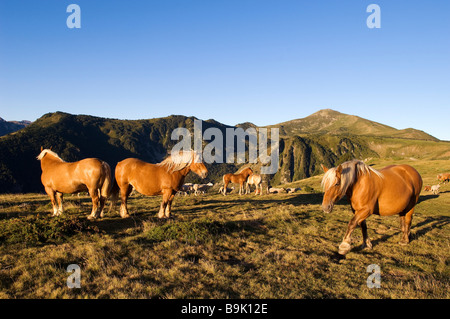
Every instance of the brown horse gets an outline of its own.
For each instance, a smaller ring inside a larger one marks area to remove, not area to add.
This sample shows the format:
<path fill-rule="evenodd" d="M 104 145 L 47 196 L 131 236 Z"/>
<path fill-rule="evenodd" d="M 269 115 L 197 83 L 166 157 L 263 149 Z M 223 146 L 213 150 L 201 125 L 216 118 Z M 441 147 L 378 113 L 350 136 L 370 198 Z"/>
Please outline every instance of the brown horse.
<path fill-rule="evenodd" d="M 437 177 L 438 180 L 444 183 L 450 181 L 450 173 L 441 173 L 443 174 L 439 174 Z"/>
<path fill-rule="evenodd" d="M 400 244 L 408 244 L 412 217 L 417 202 L 422 188 L 422 179 L 420 175 L 413 167 L 406 165 L 394 165 L 388 166 L 378 171 L 357 160 L 353 160 L 342 164 L 335 168 L 328 169 L 323 166 L 325 174 L 322 180 L 322 185 L 325 192 L 322 205 L 324 211 L 328 213 L 332 211 L 335 202 L 339 201 L 345 194 L 349 200 L 354 216 L 349 223 L 346 233 L 339 247 L 339 254 L 344 255 L 351 250 L 351 234 L 357 225 L 361 226 L 363 237 L 363 247 L 372 248 L 372 244 L 368 238 L 366 220 L 372 213 L 382 216 L 388 216 L 399 214 L 401 227 L 403 234 Z"/>
<path fill-rule="evenodd" d="M 99 217 L 103 217 L 103 210 L 106 200 L 110 195 L 112 187 L 112 176 L 110 166 L 105 162 L 95 158 L 88 158 L 75 162 L 70 163 L 63 160 L 54 152 L 49 149 L 43 149 L 41 146 L 41 152 L 36 158 L 41 161 L 41 167 L 42 171 L 41 180 L 46 192 L 50 197 L 53 208 L 53 216 L 57 216 L 63 214 L 63 207 L 62 202 L 64 193 L 70 194 L 88 191 L 92 199 L 93 208 L 91 213 L 88 218 L 93 219 Z"/>
<path fill-rule="evenodd" d="M 192 171 L 202 178 L 206 177 L 208 172 L 206 167 L 199 159 L 198 154 L 192 151 L 173 154 L 160 163 L 156 164 L 152 164 L 133 158 L 128 158 L 118 163 L 115 170 L 115 177 L 120 190 L 121 203 L 120 210 L 120 215 L 124 218 L 129 216 L 127 206 L 127 199 L 133 188 L 143 195 L 153 196 L 162 194 L 163 198 L 158 215 L 159 218 L 169 218 L 171 213 L 171 206 L 175 195 L 181 188 L 188 173 Z"/>
<path fill-rule="evenodd" d="M 224 188 L 223 189 L 223 195 L 226 195 L 227 187 L 230 182 L 233 183 L 239 184 L 240 188 L 239 189 L 239 196 L 240 194 L 241 196 L 244 191 L 244 183 L 247 182 L 249 176 L 253 174 L 253 173 L 252 169 L 248 167 L 248 168 L 243 169 L 240 173 L 235 174 L 231 173 L 225 174 L 223 177 Z"/>

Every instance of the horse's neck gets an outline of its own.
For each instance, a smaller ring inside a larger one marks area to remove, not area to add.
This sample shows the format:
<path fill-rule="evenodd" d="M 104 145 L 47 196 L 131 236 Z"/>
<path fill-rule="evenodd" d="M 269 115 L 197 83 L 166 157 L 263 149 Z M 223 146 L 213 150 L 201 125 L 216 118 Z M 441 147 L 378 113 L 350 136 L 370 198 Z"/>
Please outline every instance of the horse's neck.
<path fill-rule="evenodd" d="M 41 167 L 43 170 L 46 166 L 51 165 L 55 163 L 60 163 L 65 162 L 58 158 L 57 158 L 51 155 L 47 154 L 43 159 L 42 157 L 41 163 Z"/>
<path fill-rule="evenodd" d="M 176 173 L 180 174 L 180 175 L 184 180 L 184 176 L 185 178 L 186 176 L 190 171 L 190 167 L 186 167 L 182 169 L 176 172 Z"/>

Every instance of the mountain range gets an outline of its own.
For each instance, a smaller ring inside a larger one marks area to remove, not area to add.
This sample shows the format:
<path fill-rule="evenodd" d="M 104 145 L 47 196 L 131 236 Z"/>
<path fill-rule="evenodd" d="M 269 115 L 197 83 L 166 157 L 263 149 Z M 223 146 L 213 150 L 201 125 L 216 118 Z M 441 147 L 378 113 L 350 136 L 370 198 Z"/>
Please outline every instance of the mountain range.
<path fill-rule="evenodd" d="M 19 121 L 7 121 L 0 117 L 0 136 L 2 136 L 19 130 L 31 124 L 31 121 L 25 121 L 27 120 Z"/>
<path fill-rule="evenodd" d="M 186 127 L 192 132 L 196 118 L 178 115 L 172 115 L 167 117 L 141 120 L 123 120 L 57 112 L 46 114 L 34 122 L 16 131 L 0 137 L 0 193 L 35 192 L 42 192 L 40 163 L 36 159 L 41 147 L 51 148 L 67 161 L 74 161 L 89 157 L 96 157 L 105 160 L 114 168 L 116 163 L 128 157 L 136 157 L 148 162 L 155 163 L 160 162 L 177 141 L 171 141 L 171 133 L 175 128 Z M 321 110 L 307 117 L 269 126 L 280 128 L 279 159 L 279 168 L 275 175 L 264 176 L 265 181 L 273 185 L 286 183 L 316 175 L 321 173 L 320 163 L 331 167 L 353 158 L 392 158 L 394 162 L 406 157 L 446 159 L 450 157 L 450 142 L 440 141 L 427 133 L 413 129 L 400 130 L 365 119 L 331 110 Z M 237 171 L 243 164 L 227 164 L 207 164 L 209 172 L 208 181 L 220 182 L 223 174 Z M 202 131 L 212 127 L 217 128 L 225 134 L 227 128 L 259 128 L 251 123 L 243 123 L 232 127 L 213 120 L 202 121 Z M 194 174 L 189 174 L 186 181 L 201 182 Z M 261 163 L 251 165 L 255 171 L 259 172 Z"/>

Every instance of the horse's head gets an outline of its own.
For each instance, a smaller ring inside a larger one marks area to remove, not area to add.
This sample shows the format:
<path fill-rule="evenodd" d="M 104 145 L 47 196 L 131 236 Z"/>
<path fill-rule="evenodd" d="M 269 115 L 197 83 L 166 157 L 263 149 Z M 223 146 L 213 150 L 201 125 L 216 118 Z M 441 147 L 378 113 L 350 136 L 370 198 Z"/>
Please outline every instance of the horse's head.
<path fill-rule="evenodd" d="M 208 171 L 206 167 L 203 162 L 200 162 L 198 163 L 194 161 L 190 166 L 191 171 L 192 171 L 196 174 L 203 179 L 207 177 Z"/>
<path fill-rule="evenodd" d="M 249 167 L 246 168 L 240 173 L 248 177 L 249 176 L 253 174 L 253 170 Z"/>
<path fill-rule="evenodd" d="M 324 190 L 324 193 L 322 205 L 323 211 L 327 213 L 331 213 L 334 207 L 334 204 L 342 198 L 344 194 L 342 190 L 341 183 L 342 166 L 340 165 L 336 168 L 328 169 L 322 165 L 325 172 L 325 174 L 322 180 L 322 186 Z"/>
<path fill-rule="evenodd" d="M 201 154 L 197 153 L 198 152 L 193 152 L 192 154 L 193 156 L 190 168 L 193 172 L 203 179 L 207 177 L 208 171 L 202 160 Z"/>

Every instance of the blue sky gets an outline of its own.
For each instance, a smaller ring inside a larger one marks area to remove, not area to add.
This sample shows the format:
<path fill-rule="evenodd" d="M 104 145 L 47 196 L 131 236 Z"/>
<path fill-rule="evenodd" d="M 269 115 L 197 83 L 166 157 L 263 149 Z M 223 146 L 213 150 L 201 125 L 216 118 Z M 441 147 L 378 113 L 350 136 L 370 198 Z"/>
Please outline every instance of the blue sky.
<path fill-rule="evenodd" d="M 229 125 L 249 121 L 262 126 L 307 116 L 321 109 L 330 108 L 344 113 L 356 115 L 401 129 L 411 127 L 423 130 L 441 139 L 450 140 L 450 127 L 448 123 L 450 116 L 450 1 L 392 1 L 334 0 L 324 1 L 276 0 L 181 0 L 114 1 L 83 0 L 0 0 L 0 116 L 7 120 L 34 120 L 46 113 L 57 111 L 124 119 L 136 119 L 162 117 L 173 114 L 192 115 L 204 120 L 212 118 Z M 73 2 L 81 7 L 81 29 L 68 29 L 66 7 Z M 381 29 L 368 29 L 366 7 L 373 2 L 381 7 Z"/>

